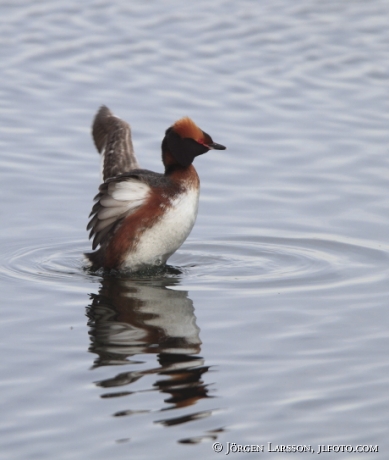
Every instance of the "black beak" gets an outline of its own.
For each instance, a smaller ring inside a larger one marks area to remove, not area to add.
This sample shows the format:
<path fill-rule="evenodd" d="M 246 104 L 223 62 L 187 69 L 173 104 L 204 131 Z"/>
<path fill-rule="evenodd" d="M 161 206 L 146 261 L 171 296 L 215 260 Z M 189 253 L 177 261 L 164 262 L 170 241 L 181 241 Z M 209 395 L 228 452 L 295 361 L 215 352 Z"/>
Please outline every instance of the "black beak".
<path fill-rule="evenodd" d="M 215 142 L 208 144 L 207 143 L 207 147 L 212 150 L 212 149 L 219 150 L 225 150 L 226 148 L 226 147 L 220 144 L 214 143 Z"/>

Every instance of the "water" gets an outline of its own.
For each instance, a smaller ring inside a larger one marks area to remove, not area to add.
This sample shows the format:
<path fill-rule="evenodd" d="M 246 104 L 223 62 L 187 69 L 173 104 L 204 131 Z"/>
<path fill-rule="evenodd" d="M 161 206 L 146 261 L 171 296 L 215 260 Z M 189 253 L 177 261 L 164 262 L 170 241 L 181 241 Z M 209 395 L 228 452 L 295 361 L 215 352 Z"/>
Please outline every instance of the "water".
<path fill-rule="evenodd" d="M 388 120 L 389 42 L 387 2 L 284 1 L 242 2 L 219 0 L 210 3 L 96 1 L 72 2 L 3 2 L 1 6 L 0 152 L 2 189 L 0 238 L 1 334 L 0 457 L 8 459 L 149 458 L 161 454 L 170 458 L 214 458 L 226 454 L 229 443 L 264 446 L 264 457 L 284 459 L 288 454 L 268 452 L 268 444 L 320 445 L 378 445 L 378 453 L 323 453 L 324 458 L 387 458 L 388 398 L 389 369 L 388 352 L 389 202 Z M 167 126 L 187 114 L 229 150 L 209 153 L 194 161 L 202 182 L 199 216 L 192 234 L 163 270 L 134 276 L 112 276 L 86 271 L 81 255 L 91 247 L 84 227 L 99 183 L 99 161 L 90 138 L 90 123 L 101 103 L 131 123 L 136 153 L 143 167 L 161 172 L 160 143 Z M 212 451 L 213 442 L 221 442 L 225 451 L 218 454 Z M 243 453 L 230 453 L 233 458 L 248 457 Z"/>

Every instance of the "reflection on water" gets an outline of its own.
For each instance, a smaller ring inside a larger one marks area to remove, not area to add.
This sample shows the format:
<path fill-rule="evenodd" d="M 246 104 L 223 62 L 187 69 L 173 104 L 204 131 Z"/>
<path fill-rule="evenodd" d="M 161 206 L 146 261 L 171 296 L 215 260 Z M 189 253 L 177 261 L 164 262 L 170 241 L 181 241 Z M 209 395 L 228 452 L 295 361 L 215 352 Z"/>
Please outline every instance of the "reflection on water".
<path fill-rule="evenodd" d="M 135 368 L 131 370 L 118 373 L 115 366 L 112 376 L 96 383 L 99 387 L 111 390 L 102 394 L 101 398 L 107 398 L 127 396 L 136 392 L 131 390 L 130 385 L 147 375 L 156 375 L 153 388 L 141 391 L 158 391 L 169 396 L 163 401 L 169 405 L 158 410 L 168 410 L 192 406 L 203 398 L 209 398 L 207 385 L 203 382 L 202 377 L 209 369 L 204 363 L 204 359 L 198 355 L 201 350 L 200 330 L 196 323 L 193 304 L 186 291 L 173 290 L 169 287 L 178 284 L 178 280 L 166 278 L 137 280 L 105 276 L 102 281 L 98 294 L 92 294 L 92 304 L 86 309 L 89 320 L 91 344 L 89 350 L 97 355 L 93 367 L 127 365 Z M 210 416 L 212 412 L 208 411 L 196 412 L 173 418 L 164 418 L 153 421 L 166 426 L 171 426 Z M 140 370 L 134 369 L 144 362 L 138 358 L 140 354 L 157 354 L 158 366 Z M 116 417 L 151 411 L 135 411 L 123 409 L 114 413 Z"/>

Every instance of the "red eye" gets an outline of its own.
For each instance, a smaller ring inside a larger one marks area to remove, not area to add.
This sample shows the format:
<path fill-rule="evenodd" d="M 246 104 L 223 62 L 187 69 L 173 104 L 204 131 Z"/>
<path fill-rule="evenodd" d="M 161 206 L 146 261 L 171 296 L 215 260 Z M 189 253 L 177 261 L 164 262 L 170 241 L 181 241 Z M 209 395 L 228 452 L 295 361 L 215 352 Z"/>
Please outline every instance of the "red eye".
<path fill-rule="evenodd" d="M 205 145 L 205 141 L 204 138 L 201 138 L 197 140 L 197 142 L 203 145 Z"/>

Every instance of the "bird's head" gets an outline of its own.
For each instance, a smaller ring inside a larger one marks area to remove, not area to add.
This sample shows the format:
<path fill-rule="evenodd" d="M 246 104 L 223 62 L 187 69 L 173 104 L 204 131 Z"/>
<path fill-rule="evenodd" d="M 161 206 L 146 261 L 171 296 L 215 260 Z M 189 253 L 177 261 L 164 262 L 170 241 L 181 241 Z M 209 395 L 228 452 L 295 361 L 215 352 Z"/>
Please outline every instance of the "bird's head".
<path fill-rule="evenodd" d="M 210 150 L 214 149 L 219 150 L 226 150 L 225 146 L 215 143 L 209 135 L 203 131 L 188 117 L 184 117 L 177 121 L 170 127 L 166 131 L 165 136 L 162 142 L 162 150 L 163 154 L 169 152 L 178 163 L 184 167 L 188 167 L 193 161 L 195 157 L 205 153 Z"/>

